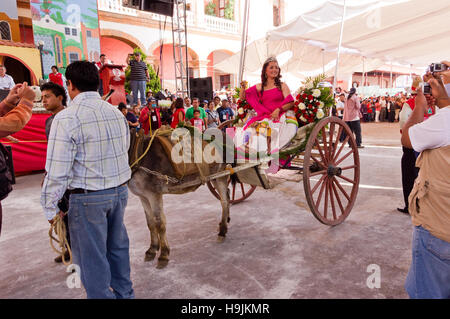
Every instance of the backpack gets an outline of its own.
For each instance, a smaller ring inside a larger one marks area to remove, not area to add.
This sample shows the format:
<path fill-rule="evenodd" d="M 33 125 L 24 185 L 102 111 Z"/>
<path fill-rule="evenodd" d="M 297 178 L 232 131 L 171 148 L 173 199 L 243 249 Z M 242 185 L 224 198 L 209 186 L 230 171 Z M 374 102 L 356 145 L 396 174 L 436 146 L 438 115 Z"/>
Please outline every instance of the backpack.
<path fill-rule="evenodd" d="M 13 181 L 12 173 L 8 164 L 9 161 L 11 156 L 8 150 L 0 143 L 0 201 L 6 198 L 11 191 L 12 191 L 12 187 Z"/>

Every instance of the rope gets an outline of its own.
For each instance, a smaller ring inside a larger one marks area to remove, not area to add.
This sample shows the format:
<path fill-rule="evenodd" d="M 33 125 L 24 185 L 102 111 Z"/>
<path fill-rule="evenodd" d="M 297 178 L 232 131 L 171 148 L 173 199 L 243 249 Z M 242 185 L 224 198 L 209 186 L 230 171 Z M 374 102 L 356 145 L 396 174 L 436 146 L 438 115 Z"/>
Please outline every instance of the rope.
<path fill-rule="evenodd" d="M 137 159 L 136 160 L 130 167 L 131 168 L 132 168 L 140 162 L 146 155 L 150 149 L 151 146 L 154 140 L 154 139 L 157 135 L 160 129 L 158 128 L 152 136 L 152 137 L 149 143 L 147 148 L 143 154 Z"/>
<path fill-rule="evenodd" d="M 62 257 L 62 261 L 66 266 L 72 264 L 72 252 L 66 236 L 67 232 L 66 226 L 63 220 L 59 214 L 58 214 L 53 218 L 53 222 L 50 227 L 49 233 L 50 241 L 50 245 L 54 251 Z M 65 254 L 67 251 L 69 254 L 69 259 L 67 262 L 65 259 Z M 58 242 L 60 250 L 55 247 L 53 241 Z M 53 232 L 57 237 L 56 239 L 53 235 Z"/>

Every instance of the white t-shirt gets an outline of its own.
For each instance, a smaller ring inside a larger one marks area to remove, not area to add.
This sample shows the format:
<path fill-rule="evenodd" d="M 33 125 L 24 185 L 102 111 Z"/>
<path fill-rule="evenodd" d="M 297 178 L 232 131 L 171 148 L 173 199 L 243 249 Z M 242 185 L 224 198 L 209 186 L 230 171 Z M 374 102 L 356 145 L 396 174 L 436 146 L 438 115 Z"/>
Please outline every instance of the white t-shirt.
<path fill-rule="evenodd" d="M 343 103 L 340 99 L 339 101 L 337 101 L 336 107 L 338 115 L 339 116 L 343 116 L 343 112 L 345 107 L 344 101 Z"/>
<path fill-rule="evenodd" d="M 442 109 L 437 109 L 436 114 L 432 116 L 425 121 L 409 128 L 409 137 L 414 150 L 418 152 L 421 152 L 428 149 L 434 149 L 450 145 L 450 105 Z"/>
<path fill-rule="evenodd" d="M 6 74 L 2 77 L 0 75 L 0 89 L 12 89 L 15 85 L 13 78 L 10 75 Z"/>

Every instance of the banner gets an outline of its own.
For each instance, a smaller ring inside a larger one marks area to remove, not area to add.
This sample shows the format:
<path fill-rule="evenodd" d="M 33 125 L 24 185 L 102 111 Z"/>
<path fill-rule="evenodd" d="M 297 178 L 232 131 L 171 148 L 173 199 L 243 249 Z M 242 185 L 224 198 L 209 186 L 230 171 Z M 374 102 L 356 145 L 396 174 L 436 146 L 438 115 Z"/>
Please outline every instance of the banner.
<path fill-rule="evenodd" d="M 65 75 L 65 68 L 72 62 L 80 60 L 98 61 L 100 54 L 100 36 L 98 19 L 97 0 L 31 0 L 31 9 L 33 24 L 34 41 L 38 47 L 40 42 L 44 44 L 42 54 L 44 77 L 48 79 L 48 75 L 51 71 L 51 66 L 56 65 L 61 73 Z"/>

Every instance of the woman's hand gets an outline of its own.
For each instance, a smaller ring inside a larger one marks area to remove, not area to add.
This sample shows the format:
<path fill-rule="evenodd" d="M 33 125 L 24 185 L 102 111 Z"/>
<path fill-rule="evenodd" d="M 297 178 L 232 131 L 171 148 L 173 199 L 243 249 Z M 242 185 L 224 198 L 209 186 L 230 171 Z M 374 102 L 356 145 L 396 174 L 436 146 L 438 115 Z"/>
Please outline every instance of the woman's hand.
<path fill-rule="evenodd" d="M 271 115 L 271 119 L 274 121 L 278 121 L 280 116 L 280 109 L 278 108 L 274 110 Z"/>

